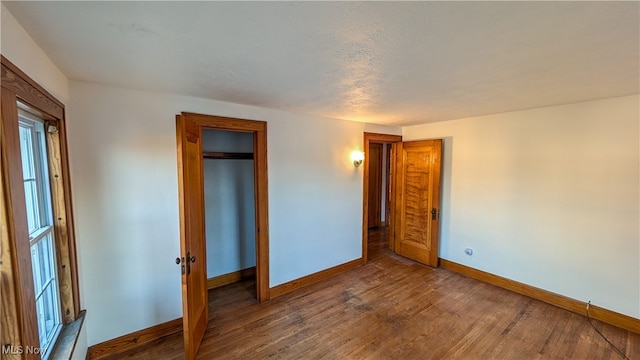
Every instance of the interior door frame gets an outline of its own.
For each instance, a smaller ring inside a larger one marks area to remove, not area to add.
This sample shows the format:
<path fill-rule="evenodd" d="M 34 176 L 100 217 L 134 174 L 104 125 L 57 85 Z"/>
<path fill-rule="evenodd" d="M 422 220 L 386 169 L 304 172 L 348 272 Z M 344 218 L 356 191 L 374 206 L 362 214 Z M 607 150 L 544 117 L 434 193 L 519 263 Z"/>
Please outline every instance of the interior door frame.
<path fill-rule="evenodd" d="M 385 143 L 389 145 L 398 142 L 402 142 L 402 135 L 395 135 L 375 133 L 364 132 L 363 137 L 363 150 L 365 154 L 363 163 L 364 167 L 363 186 L 363 213 L 362 236 L 362 265 L 366 264 L 368 260 L 368 211 L 369 203 L 368 205 L 369 185 L 369 162 L 367 154 L 369 154 L 370 148 L 370 143 L 374 142 L 377 143 Z M 394 219 L 390 217 L 390 222 L 394 222 Z M 389 243 L 391 243 L 391 234 L 390 235 Z"/>
<path fill-rule="evenodd" d="M 267 151 L 267 123 L 263 121 L 241 119 L 210 115 L 182 112 L 181 116 L 186 116 L 200 124 L 201 129 L 221 130 L 253 133 L 254 149 L 254 195 L 256 238 L 256 297 L 259 302 L 270 300 L 269 277 L 269 239 L 268 206 Z M 200 159 L 203 155 L 201 147 L 200 152 Z"/>

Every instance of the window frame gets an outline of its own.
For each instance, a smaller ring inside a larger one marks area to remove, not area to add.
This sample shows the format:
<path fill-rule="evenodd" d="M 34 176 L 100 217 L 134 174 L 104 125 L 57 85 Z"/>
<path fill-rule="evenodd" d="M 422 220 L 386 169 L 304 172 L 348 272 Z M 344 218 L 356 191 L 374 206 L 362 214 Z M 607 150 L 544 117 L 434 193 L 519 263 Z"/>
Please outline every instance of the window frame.
<path fill-rule="evenodd" d="M 0 54 L 1 70 L 1 100 L 0 145 L 2 149 L 1 202 L 0 222 L 2 235 L 0 246 L 2 293 L 1 303 L 3 310 L 1 329 L 3 350 L 8 346 L 15 351 L 22 351 L 25 359 L 40 359 L 39 351 L 26 351 L 40 347 L 36 313 L 35 294 L 26 211 L 19 132 L 19 109 L 29 112 L 44 120 L 49 173 L 48 181 L 51 193 L 51 204 L 53 216 L 54 242 L 59 283 L 58 289 L 63 327 L 81 316 L 71 191 L 66 133 L 65 106 L 4 57 Z M 53 125 L 58 131 L 51 132 L 46 130 Z"/>
<path fill-rule="evenodd" d="M 21 150 L 23 170 L 25 166 L 25 154 L 28 159 L 29 172 L 23 171 L 23 183 L 33 182 L 34 191 L 31 197 L 35 196 L 35 207 L 32 203 L 34 219 L 37 223 L 34 230 L 29 229 L 29 239 L 34 273 L 34 281 L 37 285 L 35 291 L 36 309 L 38 316 L 38 328 L 42 358 L 48 358 L 52 352 L 63 325 L 60 301 L 60 287 L 57 266 L 57 250 L 55 244 L 55 232 L 53 219 L 52 196 L 49 181 L 49 155 L 47 149 L 46 138 L 47 128 L 44 120 L 19 108 L 18 114 L 19 130 L 28 129 L 28 134 L 20 134 L 30 139 L 21 144 Z M 51 294 L 54 327 L 49 331 L 45 331 L 46 323 L 42 323 L 38 309 L 38 303 L 41 297 L 44 302 L 42 310 L 47 309 L 47 291 Z M 44 255 L 47 270 L 46 281 L 42 285 L 40 261 L 34 258 L 34 250 L 40 256 Z M 45 254 L 40 253 L 43 244 L 49 249 Z M 30 217 L 28 213 L 27 224 Z M 46 333 L 40 333 L 43 329 Z M 28 178 L 25 177 L 28 172 Z"/>

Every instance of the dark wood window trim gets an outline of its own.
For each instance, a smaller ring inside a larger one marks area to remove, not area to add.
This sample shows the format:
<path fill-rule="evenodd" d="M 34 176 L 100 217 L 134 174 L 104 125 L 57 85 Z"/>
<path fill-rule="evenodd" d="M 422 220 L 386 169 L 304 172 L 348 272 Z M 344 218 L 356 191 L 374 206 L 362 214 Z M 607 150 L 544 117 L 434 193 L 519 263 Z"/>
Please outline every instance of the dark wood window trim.
<path fill-rule="evenodd" d="M 2 151 L 1 183 L 2 187 L 0 222 L 2 222 L 1 265 L 2 299 L 2 346 L 35 346 L 39 345 L 31 257 L 27 231 L 24 187 L 22 181 L 22 168 L 18 127 L 18 109 L 23 104 L 45 120 L 47 124 L 57 127 L 57 132 L 48 132 L 47 143 L 49 154 L 50 183 L 52 194 L 60 295 L 63 324 L 70 324 L 80 315 L 80 308 L 76 254 L 67 144 L 64 105 L 3 56 L 0 56 L 1 64 L 1 113 L 0 144 Z M 38 354 L 25 354 L 24 359 L 39 358 Z"/>

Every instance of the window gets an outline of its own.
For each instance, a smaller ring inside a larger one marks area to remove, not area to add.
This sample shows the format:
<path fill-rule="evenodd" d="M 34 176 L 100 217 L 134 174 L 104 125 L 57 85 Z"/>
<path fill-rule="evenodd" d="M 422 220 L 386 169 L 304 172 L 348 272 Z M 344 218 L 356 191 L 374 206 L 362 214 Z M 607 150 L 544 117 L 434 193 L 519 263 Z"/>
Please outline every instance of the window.
<path fill-rule="evenodd" d="M 0 54 L 1 75 L 0 88 L 0 152 L 2 156 L 0 168 L 0 275 L 2 282 L 0 329 L 1 358 L 8 354 L 12 358 L 12 354 L 24 359 L 57 358 L 71 358 L 85 314 L 81 309 L 78 287 L 78 276 L 66 133 L 65 106 L 8 60 Z"/>
<path fill-rule="evenodd" d="M 19 112 L 19 131 L 27 216 L 27 220 L 34 286 L 40 350 L 43 359 L 47 358 L 60 331 L 62 324 L 60 310 L 59 287 L 57 273 L 51 195 L 49 180 L 48 160 L 44 126 L 44 121 L 28 114 L 23 112 Z"/>

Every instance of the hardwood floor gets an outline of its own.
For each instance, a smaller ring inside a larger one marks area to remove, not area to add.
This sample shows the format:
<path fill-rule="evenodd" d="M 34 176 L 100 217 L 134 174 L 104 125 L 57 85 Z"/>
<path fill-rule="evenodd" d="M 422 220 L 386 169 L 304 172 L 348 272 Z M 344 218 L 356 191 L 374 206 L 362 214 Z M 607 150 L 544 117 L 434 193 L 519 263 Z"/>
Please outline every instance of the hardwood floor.
<path fill-rule="evenodd" d="M 369 264 L 259 305 L 255 299 L 255 283 L 244 281 L 209 291 L 210 321 L 197 359 L 620 359 L 619 355 L 599 337 L 584 317 L 527 297 L 442 269 L 433 269 L 395 255 L 386 248 L 386 231 L 374 230 L 369 235 Z M 125 354 L 115 355 L 111 359 L 182 359 L 182 334 L 176 334 Z M 631 359 L 640 359 L 640 335 L 602 323 L 596 322 L 601 331 Z"/>

